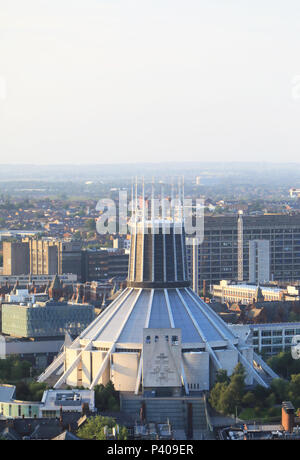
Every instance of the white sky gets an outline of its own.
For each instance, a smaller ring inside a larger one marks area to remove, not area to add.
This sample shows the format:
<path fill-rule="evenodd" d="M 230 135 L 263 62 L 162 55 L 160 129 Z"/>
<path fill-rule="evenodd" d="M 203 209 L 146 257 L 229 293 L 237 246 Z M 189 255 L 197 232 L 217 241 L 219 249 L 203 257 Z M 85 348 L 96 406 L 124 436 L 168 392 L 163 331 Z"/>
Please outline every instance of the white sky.
<path fill-rule="evenodd" d="M 0 163 L 22 162 L 31 163 L 101 163 L 147 161 L 257 160 L 272 161 L 300 161 L 300 82 L 300 59 L 300 0 L 18 0 L 0 0 Z"/>

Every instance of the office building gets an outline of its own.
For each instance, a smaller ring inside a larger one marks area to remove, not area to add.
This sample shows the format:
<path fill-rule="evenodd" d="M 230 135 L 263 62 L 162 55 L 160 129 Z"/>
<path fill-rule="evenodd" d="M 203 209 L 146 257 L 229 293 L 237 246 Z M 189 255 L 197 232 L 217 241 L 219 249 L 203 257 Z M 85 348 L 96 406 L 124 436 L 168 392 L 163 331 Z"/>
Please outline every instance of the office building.
<path fill-rule="evenodd" d="M 300 322 L 282 323 L 254 324 L 248 324 L 251 334 L 249 339 L 254 348 L 254 352 L 266 355 L 275 355 L 283 351 L 290 351 L 293 336 L 300 335 Z"/>
<path fill-rule="evenodd" d="M 28 338 L 36 338 L 63 337 L 67 331 L 73 337 L 77 336 L 92 322 L 95 317 L 94 307 L 86 304 L 74 304 L 50 300 L 46 302 L 22 304 L 2 304 L 2 333 L 13 337 Z"/>
<path fill-rule="evenodd" d="M 278 280 L 291 282 L 300 279 L 300 215 L 275 215 L 245 216 L 240 213 L 238 217 L 230 216 L 221 216 L 217 217 L 205 216 L 204 225 L 204 241 L 199 246 L 198 262 L 199 290 L 203 287 L 203 280 L 208 287 L 225 279 L 230 280 L 249 281 L 250 277 L 250 256 L 249 243 L 253 240 L 263 240 L 269 242 L 269 280 Z M 187 246 L 187 252 L 189 273 L 192 280 L 192 246 Z M 266 268 L 268 255 L 260 257 L 260 264 Z M 267 248 L 265 242 L 263 253 L 267 254 Z M 260 275 L 265 279 L 266 275 Z"/>
<path fill-rule="evenodd" d="M 213 284 L 211 291 L 214 299 L 222 303 L 239 303 L 243 305 L 249 304 L 256 300 L 257 302 L 257 294 L 258 286 L 253 284 L 253 285 L 241 283 L 232 283 L 226 280 L 222 280 L 219 284 Z M 284 300 L 286 295 L 291 299 L 288 293 L 287 289 L 268 286 L 260 286 L 260 294 L 265 301 L 275 301 Z M 295 287 L 289 287 L 291 292 L 298 292 L 293 298 L 294 301 L 300 299 L 298 290 L 292 289 Z"/>
<path fill-rule="evenodd" d="M 30 244 L 17 241 L 9 242 L 11 241 L 3 241 L 3 275 L 20 275 L 30 273 L 29 245 Z"/>
<path fill-rule="evenodd" d="M 74 274 L 80 279 L 81 275 L 81 242 L 73 240 L 63 240 L 47 238 L 37 239 L 29 238 L 25 238 L 20 242 L 3 242 L 3 275 L 24 275 L 28 274 L 37 275 Z"/>
<path fill-rule="evenodd" d="M 23 274 L 21 275 L 0 275 L 0 285 L 16 285 L 16 284 L 25 288 L 29 285 L 42 286 L 47 285 L 53 281 L 53 275 L 44 275 Z M 59 277 L 60 281 L 64 284 L 69 285 L 73 284 L 77 282 L 77 274 L 60 274 Z"/>
<path fill-rule="evenodd" d="M 110 279 L 114 277 L 127 278 L 129 255 L 123 250 L 116 249 L 106 250 L 87 249 L 82 251 L 82 269 L 81 274 L 82 282 L 91 281 L 101 281 Z"/>
<path fill-rule="evenodd" d="M 270 242 L 267 240 L 250 240 L 249 243 L 249 282 L 258 284 L 261 283 L 266 283 L 270 281 Z"/>

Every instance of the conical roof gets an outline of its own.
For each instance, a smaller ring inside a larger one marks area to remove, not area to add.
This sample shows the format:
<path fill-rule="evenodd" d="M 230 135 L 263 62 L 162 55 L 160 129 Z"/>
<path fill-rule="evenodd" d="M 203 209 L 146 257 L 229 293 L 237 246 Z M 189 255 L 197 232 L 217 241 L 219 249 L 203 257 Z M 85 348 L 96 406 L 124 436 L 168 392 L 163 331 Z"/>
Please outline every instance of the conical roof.
<path fill-rule="evenodd" d="M 204 302 L 191 290 L 187 270 L 184 227 L 182 223 L 170 221 L 140 222 L 133 236 L 131 249 L 127 288 L 123 291 L 95 321 L 93 325 L 85 330 L 80 337 L 84 342 L 97 342 L 96 347 L 103 343 L 115 343 L 117 333 L 117 343 L 136 347 L 143 344 L 143 328 L 180 328 L 182 332 L 182 344 L 197 349 L 205 346 L 205 342 L 210 342 L 213 347 L 225 347 L 228 340 L 237 343 L 238 339 L 233 334 L 224 321 Z"/>
<path fill-rule="evenodd" d="M 92 326 L 82 333 L 80 338 L 87 341 L 112 343 L 117 331 L 121 331 L 117 340 L 118 344 L 142 344 L 143 328 L 180 328 L 182 332 L 182 344 L 197 348 L 201 345 L 205 346 L 205 342 L 211 342 L 212 346 L 225 346 L 227 339 L 237 343 L 237 339 L 219 316 L 189 288 L 148 289 L 126 288 L 115 300 L 97 319 Z"/>

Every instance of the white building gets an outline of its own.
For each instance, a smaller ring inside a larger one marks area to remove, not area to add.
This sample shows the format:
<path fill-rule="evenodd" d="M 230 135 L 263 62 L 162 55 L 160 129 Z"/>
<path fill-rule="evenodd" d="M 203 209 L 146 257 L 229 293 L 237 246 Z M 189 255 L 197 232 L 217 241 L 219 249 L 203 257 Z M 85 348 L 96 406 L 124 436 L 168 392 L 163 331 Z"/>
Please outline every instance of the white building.
<path fill-rule="evenodd" d="M 249 240 L 249 282 L 258 284 L 259 283 L 266 283 L 270 281 L 270 244 L 269 240 Z"/>

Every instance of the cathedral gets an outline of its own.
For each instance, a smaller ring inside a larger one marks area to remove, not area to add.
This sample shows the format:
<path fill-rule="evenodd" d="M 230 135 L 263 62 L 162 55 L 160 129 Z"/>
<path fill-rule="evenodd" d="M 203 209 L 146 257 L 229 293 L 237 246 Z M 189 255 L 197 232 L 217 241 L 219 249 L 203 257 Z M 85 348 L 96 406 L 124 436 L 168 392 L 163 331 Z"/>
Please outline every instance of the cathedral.
<path fill-rule="evenodd" d="M 214 383 L 217 371 L 224 368 L 230 376 L 238 362 L 244 365 L 246 373 L 246 385 L 259 384 L 267 388 L 268 384 L 258 367 L 268 369 L 260 359 L 260 366 L 254 365 L 254 356 L 252 347 L 246 343 L 248 328 L 235 328 L 227 324 L 191 289 L 187 271 L 184 219 L 148 219 L 142 218 L 136 219 L 132 233 L 127 286 L 103 312 L 86 328 L 74 342 L 67 344 L 62 352 L 40 377 L 38 381 L 44 381 L 50 376 L 55 379 L 54 389 L 66 385 L 93 389 L 96 384 L 105 384 L 111 379 L 116 390 L 136 394 L 152 393 L 171 396 L 190 395 L 200 391 L 209 390 Z"/>

